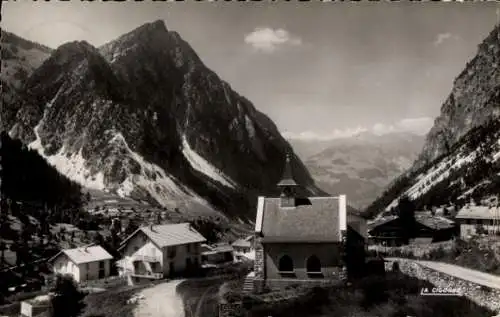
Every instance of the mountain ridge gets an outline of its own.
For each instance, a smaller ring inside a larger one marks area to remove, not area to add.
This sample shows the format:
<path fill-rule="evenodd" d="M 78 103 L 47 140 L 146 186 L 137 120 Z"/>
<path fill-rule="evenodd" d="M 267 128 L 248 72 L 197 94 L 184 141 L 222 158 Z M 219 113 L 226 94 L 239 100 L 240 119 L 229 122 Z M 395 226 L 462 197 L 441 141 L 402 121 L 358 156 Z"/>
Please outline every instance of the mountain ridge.
<path fill-rule="evenodd" d="M 54 51 L 50 48 L 41 44 L 26 40 L 12 33 L 6 31 L 1 29 L 2 55 L 2 71 L 0 74 L 0 79 L 2 87 L 2 107 L 0 115 L 2 119 L 0 122 L 0 129 L 4 130 L 5 121 L 11 121 L 17 110 L 15 102 L 17 94 L 19 94 L 23 84 L 36 68 L 38 68 L 49 55 Z"/>
<path fill-rule="evenodd" d="M 367 132 L 356 136 L 336 139 L 328 141 L 299 141 L 291 139 L 291 143 L 311 173 L 317 185 L 326 192 L 334 193 L 342 191 L 347 195 L 352 206 L 359 209 L 365 207 L 379 195 L 387 185 L 412 165 L 423 145 L 424 137 L 412 133 L 396 132 L 380 135 Z"/>
<path fill-rule="evenodd" d="M 228 216 L 252 219 L 257 194 L 278 194 L 275 185 L 281 176 L 286 152 L 294 152 L 288 142 L 281 137 L 275 124 L 204 65 L 191 47 L 176 33 L 168 31 L 163 21 L 156 21 L 139 27 L 98 48 L 84 42 L 73 42 L 62 45 L 28 78 L 18 101 L 16 119 L 7 123 L 11 135 L 21 139 L 35 149 L 66 175 L 84 185 L 148 200 L 168 207 L 187 206 L 193 201 L 203 209 L 221 209 Z M 304 192 L 309 195 L 322 194 L 298 157 L 293 154 L 292 163 L 297 180 L 304 185 Z"/>
<path fill-rule="evenodd" d="M 417 168 L 429 163 L 444 153 L 472 129 L 486 123 L 491 118 L 499 118 L 500 110 L 494 105 L 498 97 L 498 92 L 500 88 L 499 72 L 500 64 L 500 35 L 500 26 L 496 25 L 493 29 L 479 45 L 476 55 L 468 62 L 463 70 L 454 80 L 452 91 L 442 106 L 440 115 L 435 120 L 434 125 L 426 136 L 426 144 L 415 166 Z"/>
<path fill-rule="evenodd" d="M 412 199 L 418 208 L 454 203 L 460 205 L 471 198 L 480 201 L 498 195 L 500 166 L 498 162 L 500 127 L 497 123 L 500 115 L 500 44 L 500 25 L 496 25 L 479 45 L 476 56 L 469 61 L 455 80 L 451 93 L 442 106 L 440 115 L 436 118 L 434 125 L 426 136 L 426 141 L 421 153 L 413 166 L 394 181 L 365 211 L 370 216 L 375 216 L 396 206 L 400 196 L 407 195 Z"/>

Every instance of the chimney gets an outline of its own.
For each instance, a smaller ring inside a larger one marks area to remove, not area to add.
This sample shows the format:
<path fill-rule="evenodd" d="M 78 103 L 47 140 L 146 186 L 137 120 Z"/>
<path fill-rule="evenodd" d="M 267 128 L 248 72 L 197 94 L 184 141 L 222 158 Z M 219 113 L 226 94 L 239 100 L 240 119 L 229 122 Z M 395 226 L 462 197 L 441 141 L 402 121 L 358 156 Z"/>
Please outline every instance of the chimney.
<path fill-rule="evenodd" d="M 153 231 L 153 224 L 150 224 L 149 227 L 150 230 Z"/>
<path fill-rule="evenodd" d="M 339 203 L 339 219 L 340 231 L 345 231 L 347 228 L 347 223 L 346 200 L 346 195 L 339 195 L 339 199 L 338 197 Z"/>

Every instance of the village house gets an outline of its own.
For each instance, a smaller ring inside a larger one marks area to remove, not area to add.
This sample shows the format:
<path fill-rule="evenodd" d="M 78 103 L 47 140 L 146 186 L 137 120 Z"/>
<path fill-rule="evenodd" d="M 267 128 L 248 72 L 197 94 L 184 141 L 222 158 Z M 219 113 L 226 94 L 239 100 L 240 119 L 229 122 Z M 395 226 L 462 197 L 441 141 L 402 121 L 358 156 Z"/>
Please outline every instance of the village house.
<path fill-rule="evenodd" d="M 231 245 L 224 243 L 218 243 L 220 244 L 209 245 L 205 245 L 207 244 L 202 245 L 201 259 L 202 267 L 217 267 L 222 266 L 226 264 L 230 264 L 234 262 L 234 257 L 233 253 L 234 251 Z"/>
<path fill-rule="evenodd" d="M 282 195 L 278 198 L 264 197 L 259 197 L 255 227 L 255 264 L 254 271 L 247 278 L 253 279 L 254 292 L 261 292 L 267 289 L 281 289 L 287 286 L 305 283 L 319 285 L 326 283 L 337 283 L 346 279 L 345 270 L 346 266 L 344 254 L 347 237 L 347 211 L 346 196 L 342 195 L 334 197 L 300 197 L 294 193 L 298 185 L 293 179 L 289 156 L 287 155 L 283 177 L 277 185 L 280 189 Z M 353 215 L 349 218 L 353 223 L 352 230 L 358 233 L 359 241 L 352 244 L 364 253 L 365 248 L 363 242 L 366 236 L 366 221 L 357 215 Z M 364 256 L 358 259 L 361 268 L 364 264 Z"/>
<path fill-rule="evenodd" d="M 188 223 L 181 223 L 177 224 L 152 225 L 139 228 L 124 240 L 118 249 L 122 253 L 123 257 L 117 264 L 120 275 L 127 276 L 129 283 L 133 283 L 143 280 L 158 279 L 193 273 L 201 266 L 201 244 L 207 240 Z"/>
<path fill-rule="evenodd" d="M 412 243 L 430 243 L 450 240 L 459 233 L 455 222 L 445 217 L 435 215 L 425 212 L 415 212 L 416 230 L 416 237 L 409 242 Z M 369 223 L 368 225 L 369 241 L 374 244 L 382 244 L 388 246 L 400 246 L 404 244 L 404 236 L 403 231 L 406 230 L 400 220 L 399 216 L 395 215 L 390 215 L 378 219 Z"/>
<path fill-rule="evenodd" d="M 254 235 L 250 235 L 243 239 L 239 239 L 233 242 L 232 246 L 235 252 L 240 253 L 247 253 L 251 252 L 254 248 L 253 243 L 254 245 Z"/>
<path fill-rule="evenodd" d="M 54 274 L 71 275 L 75 281 L 79 283 L 92 280 L 102 279 L 110 276 L 112 256 L 100 246 L 96 245 L 64 250 L 61 251 L 49 260 L 53 268 Z"/>
<path fill-rule="evenodd" d="M 465 238 L 478 234 L 489 234 L 491 235 L 500 233 L 500 209 L 495 206 L 480 206 L 473 204 L 468 204 L 459 210 L 455 218 L 460 226 L 460 237 Z"/>

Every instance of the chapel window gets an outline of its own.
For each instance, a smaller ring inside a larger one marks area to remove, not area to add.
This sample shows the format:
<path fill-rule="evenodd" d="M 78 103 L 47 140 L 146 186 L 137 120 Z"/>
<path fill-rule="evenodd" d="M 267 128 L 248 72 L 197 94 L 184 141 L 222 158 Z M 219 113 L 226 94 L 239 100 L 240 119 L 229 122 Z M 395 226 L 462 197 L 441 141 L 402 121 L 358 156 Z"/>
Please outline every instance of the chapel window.
<path fill-rule="evenodd" d="M 306 265 L 307 273 L 321 273 L 321 263 L 318 257 L 314 255 L 311 255 L 307 260 Z"/>
<path fill-rule="evenodd" d="M 279 261 L 279 271 L 282 272 L 293 272 L 294 270 L 293 260 L 292 260 L 290 256 L 286 255 L 285 255 L 281 257 Z"/>

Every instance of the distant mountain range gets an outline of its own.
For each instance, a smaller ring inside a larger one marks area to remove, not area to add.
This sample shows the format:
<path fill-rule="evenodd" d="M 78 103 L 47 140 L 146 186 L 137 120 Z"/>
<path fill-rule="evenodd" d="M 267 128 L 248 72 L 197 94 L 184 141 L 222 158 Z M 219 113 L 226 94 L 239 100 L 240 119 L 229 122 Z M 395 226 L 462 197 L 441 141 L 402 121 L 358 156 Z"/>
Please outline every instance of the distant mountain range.
<path fill-rule="evenodd" d="M 2 79 L 10 91 L 4 103 L 0 128 L 36 151 L 60 172 L 85 187 L 172 208 L 196 210 L 203 212 L 219 211 L 232 218 L 246 220 L 254 218 L 257 195 L 278 195 L 276 185 L 282 174 L 286 152 L 293 152 L 290 145 L 280 134 L 274 123 L 248 100 L 234 91 L 212 71 L 207 68 L 192 48 L 176 32 L 168 30 L 163 21 L 156 21 L 144 25 L 100 47 L 95 47 L 85 42 L 66 43 L 54 50 L 22 39 L 10 33 L 2 32 L 2 44 L 9 52 L 3 56 L 7 71 L 2 71 Z M 303 185 L 303 194 L 314 195 L 322 193 L 298 157 L 293 154 L 292 163 L 295 178 Z"/>
<path fill-rule="evenodd" d="M 422 149 L 425 137 L 409 133 L 391 133 L 383 135 L 376 135 L 367 131 L 355 136 L 329 140 L 309 140 L 289 139 L 296 152 L 302 159 L 319 187 L 325 191 L 332 194 L 345 193 L 353 207 L 362 209 L 376 199 L 391 182 L 410 167 Z"/>
<path fill-rule="evenodd" d="M 396 205 L 399 197 L 407 194 L 420 208 L 448 203 L 462 203 L 471 199 L 484 200 L 500 195 L 500 161 L 500 82 L 500 26 L 497 25 L 478 47 L 477 54 L 465 67 L 455 80 L 452 90 L 442 107 L 441 112 L 427 136 L 423 149 L 414 165 L 389 186 L 382 195 L 367 208 L 367 213 L 373 216 Z"/>

